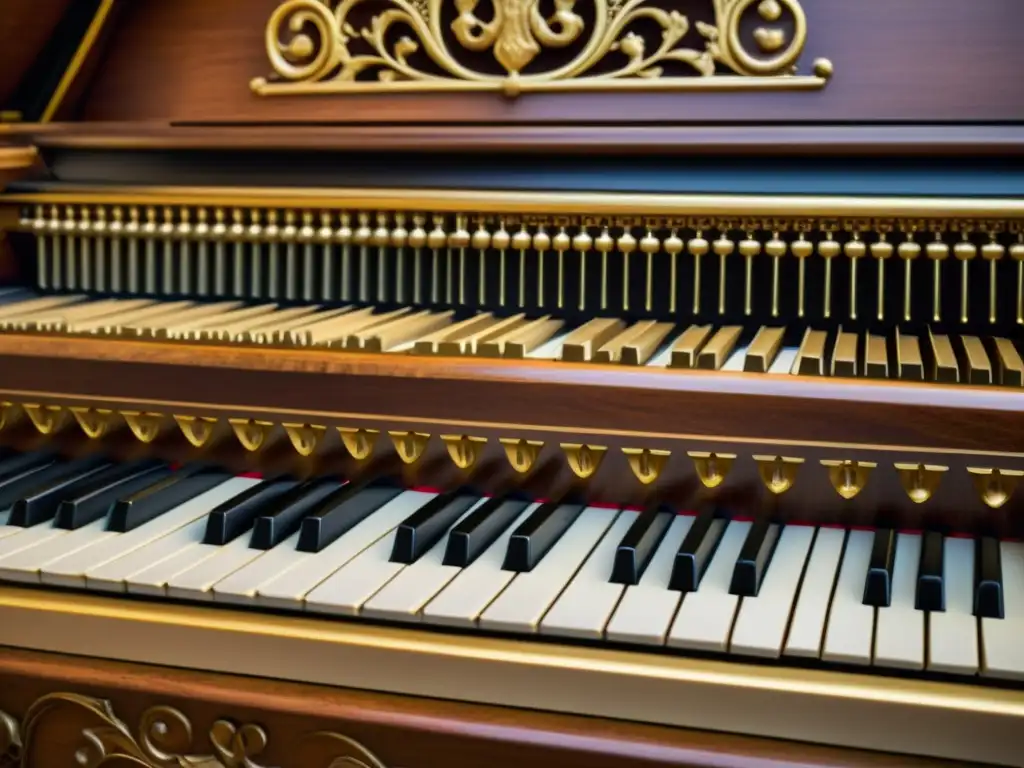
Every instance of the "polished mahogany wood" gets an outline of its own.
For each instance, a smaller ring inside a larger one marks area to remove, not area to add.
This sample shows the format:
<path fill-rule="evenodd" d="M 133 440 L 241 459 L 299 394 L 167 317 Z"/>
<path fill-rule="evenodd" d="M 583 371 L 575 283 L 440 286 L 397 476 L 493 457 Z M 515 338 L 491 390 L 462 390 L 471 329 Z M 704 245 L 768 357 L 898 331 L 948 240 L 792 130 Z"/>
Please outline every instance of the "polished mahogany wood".
<path fill-rule="evenodd" d="M 351 738 L 388 768 L 470 768 L 532 765 L 538 768 L 625 768 L 645 766 L 677 766 L 681 768 L 779 768 L 796 765 L 819 768 L 863 768 L 898 765 L 910 768 L 951 765 L 940 761 L 688 730 L 417 698 L 53 655 L 4 648 L 0 654 L 0 711 L 21 719 L 32 704 L 45 695 L 71 693 L 109 701 L 113 713 L 134 734 L 144 711 L 151 707 L 174 707 L 192 724 L 192 753 L 212 754 L 208 733 L 216 719 L 260 726 L 267 736 L 267 748 L 253 758 L 256 765 L 278 765 L 284 768 L 328 768 L 332 756 L 326 743 L 308 739 L 315 732 L 330 732 Z M 27 768 L 67 764 L 77 747 L 85 744 L 80 729 L 95 724 L 78 707 L 66 706 L 56 709 L 52 721 L 40 720 L 49 741 L 37 744 Z"/>
<path fill-rule="evenodd" d="M 1017 73 L 1024 67 L 1024 51 L 1018 33 L 1016 0 L 903 0 L 861 0 L 856 3 L 804 0 L 810 34 L 800 65 L 808 73 L 815 57 L 828 57 L 836 68 L 832 81 L 820 92 L 651 93 L 533 94 L 510 101 L 493 94 L 471 94 L 257 97 L 250 90 L 251 79 L 271 74 L 264 47 L 265 24 L 279 0 L 239 0 L 211 3 L 206 0 L 133 0 L 114 30 L 77 116 L 83 120 L 212 123 L 548 123 L 571 124 L 603 122 L 661 124 L 819 122 L 1000 122 L 1024 120 Z"/>
<path fill-rule="evenodd" d="M 0 16 L 0 109 L 2 109 L 40 53 L 73 0 L 3 0 Z"/>

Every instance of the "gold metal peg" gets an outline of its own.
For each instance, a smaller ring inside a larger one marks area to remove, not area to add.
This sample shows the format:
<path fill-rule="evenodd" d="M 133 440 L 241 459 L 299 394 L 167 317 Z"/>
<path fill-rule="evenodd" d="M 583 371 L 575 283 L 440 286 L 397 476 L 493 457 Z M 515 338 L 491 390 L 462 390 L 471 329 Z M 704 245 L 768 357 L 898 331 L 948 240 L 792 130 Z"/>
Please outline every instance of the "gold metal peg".
<path fill-rule="evenodd" d="M 208 444 L 214 436 L 219 419 L 207 417 L 199 417 L 188 415 L 174 415 L 173 417 L 186 439 L 192 446 L 200 448 Z"/>
<path fill-rule="evenodd" d="M 696 472 L 702 484 L 707 488 L 712 489 L 721 485 L 731 469 L 736 458 L 736 454 L 726 454 L 710 452 L 696 452 L 692 451 L 687 454 L 694 463 Z"/>
<path fill-rule="evenodd" d="M 0 403 L 0 429 L 8 427 L 20 421 L 23 411 L 15 404 L 11 402 L 5 401 Z"/>
<path fill-rule="evenodd" d="M 997 287 L 998 265 L 999 260 L 1005 256 L 1006 250 L 1002 244 L 997 241 L 997 233 L 994 229 L 990 234 L 990 241 L 982 246 L 981 255 L 984 261 L 988 262 L 989 268 L 989 323 L 994 325 L 997 321 Z"/>
<path fill-rule="evenodd" d="M 793 241 L 790 247 L 793 256 L 798 259 L 798 317 L 804 317 L 805 313 L 806 281 L 806 268 L 807 258 L 812 255 L 814 248 L 813 244 L 805 239 L 805 232 L 801 230 L 797 240 Z"/>
<path fill-rule="evenodd" d="M 413 464 L 422 457 L 430 438 L 430 434 L 408 431 L 389 431 L 388 434 L 399 457 L 405 464 Z"/>
<path fill-rule="evenodd" d="M 953 250 L 954 256 L 961 264 L 961 298 L 960 305 L 961 323 L 966 324 L 969 320 L 969 302 L 970 288 L 969 283 L 970 263 L 977 255 L 977 248 L 968 238 L 967 231 L 961 232 L 962 240 L 955 245 Z"/>
<path fill-rule="evenodd" d="M 502 446 L 510 464 L 517 473 L 525 474 L 531 471 L 544 444 L 542 441 L 534 441 L 518 438 L 499 438 L 499 442 Z"/>
<path fill-rule="evenodd" d="M 818 252 L 825 262 L 824 285 L 824 299 L 823 316 L 828 319 L 831 315 L 832 289 L 832 260 L 839 254 L 841 249 L 840 244 L 833 239 L 834 235 L 833 231 L 829 230 L 826 233 L 826 238 L 818 243 Z"/>
<path fill-rule="evenodd" d="M 765 245 L 765 252 L 772 260 L 772 296 L 771 311 L 772 317 L 778 317 L 779 313 L 780 279 L 780 264 L 781 258 L 785 255 L 787 248 L 785 241 L 782 241 L 777 230 Z"/>
<path fill-rule="evenodd" d="M 655 449 L 622 448 L 631 470 L 640 482 L 645 485 L 649 485 L 657 480 L 671 454 L 670 451 Z"/>
<path fill-rule="evenodd" d="M 284 423 L 282 425 L 292 445 L 299 454 L 304 457 L 312 455 L 321 441 L 326 431 L 326 427 L 321 425 L 314 425 L 299 423 Z"/>
<path fill-rule="evenodd" d="M 1024 231 L 1020 231 L 1021 224 L 1016 224 L 1018 241 L 1010 246 L 1009 251 L 1009 255 L 1012 260 L 1016 262 L 1016 320 L 1017 324 L 1024 324 Z"/>
<path fill-rule="evenodd" d="M 851 320 L 856 320 L 857 316 L 858 276 L 858 265 L 860 261 L 867 253 L 867 247 L 860 237 L 860 232 L 854 228 L 851 238 L 844 246 L 844 254 L 850 261 L 850 275 L 849 316 Z M 879 261 L 879 286 L 884 285 L 884 261 Z M 876 248 L 882 244 L 888 245 L 891 253 L 891 245 L 885 243 L 884 239 L 872 245 L 872 253 L 877 259 Z M 882 303 L 880 297 L 879 304 L 879 319 L 882 319 Z M 878 296 L 882 295 L 882 287 Z"/>
<path fill-rule="evenodd" d="M 713 242 L 712 247 L 714 252 L 719 258 L 719 290 L 718 313 L 724 316 L 726 309 L 727 265 L 727 257 L 732 254 L 736 247 L 735 243 L 727 236 L 728 231 L 724 225 L 718 239 Z"/>
<path fill-rule="evenodd" d="M 944 473 L 948 471 L 948 467 L 944 466 L 907 463 L 898 463 L 894 465 L 898 473 L 902 485 L 909 498 L 915 503 L 921 504 L 929 500 L 937 489 Z"/>
<path fill-rule="evenodd" d="M 462 435 L 441 435 L 440 438 L 444 444 L 451 459 L 459 469 L 465 470 L 469 469 L 478 461 L 482 447 L 487 443 L 487 438 Z"/>
<path fill-rule="evenodd" d="M 942 239 L 943 230 L 939 227 L 934 227 L 935 240 L 926 245 L 926 257 L 933 262 L 933 291 L 932 296 L 933 322 L 941 322 L 941 299 L 942 295 L 941 284 L 942 262 L 947 259 L 950 253 L 949 247 Z"/>
<path fill-rule="evenodd" d="M 697 229 L 694 238 L 690 239 L 687 245 L 687 249 L 694 256 L 693 290 L 693 314 L 696 316 L 700 314 L 701 304 L 701 258 L 709 251 L 709 243 L 703 236 L 702 230 Z"/>
<path fill-rule="evenodd" d="M 43 435 L 51 435 L 59 432 L 67 422 L 68 412 L 59 406 L 35 404 L 23 404 L 24 410 L 38 432 Z"/>
<path fill-rule="evenodd" d="M 115 424 L 115 411 L 104 409 L 95 409 L 84 407 L 73 407 L 69 409 L 85 435 L 91 439 L 99 439 L 105 436 Z"/>
<path fill-rule="evenodd" d="M 804 459 L 790 457 L 763 455 L 754 455 L 754 459 L 758 466 L 760 477 L 769 491 L 774 494 L 779 495 L 789 490 L 795 482 L 797 472 L 800 466 L 804 463 Z"/>
<path fill-rule="evenodd" d="M 904 265 L 904 291 L 903 302 L 904 306 L 903 319 L 906 323 L 911 321 L 911 308 L 913 265 L 915 259 L 919 257 L 922 248 L 914 239 L 916 231 L 912 228 L 907 233 L 907 239 L 898 246 L 897 252 Z M 883 319 L 880 314 L 879 320 Z"/>
<path fill-rule="evenodd" d="M 821 464 L 827 468 L 831 484 L 839 495 L 846 500 L 852 499 L 858 495 L 866 485 L 872 470 L 878 466 L 874 463 L 845 460 L 822 460 Z"/>
<path fill-rule="evenodd" d="M 338 432 L 343 445 L 348 452 L 354 459 L 361 461 L 370 457 L 379 434 L 379 430 L 370 430 L 359 428 L 337 427 Z"/>
<path fill-rule="evenodd" d="M 275 426 L 270 422 L 236 418 L 228 420 L 236 437 L 247 451 L 254 452 L 258 450 L 266 444 L 268 436 Z"/>
<path fill-rule="evenodd" d="M 1024 472 L 1016 470 L 1003 470 L 991 468 L 978 468 L 968 467 L 967 471 L 971 476 L 977 491 L 983 502 L 992 509 L 998 509 L 1006 504 L 1012 496 L 1021 477 L 1024 476 Z"/>
<path fill-rule="evenodd" d="M 561 448 L 565 452 L 569 466 L 573 473 L 582 479 L 587 479 L 596 473 L 607 451 L 607 447 L 582 444 L 562 443 Z"/>
<path fill-rule="evenodd" d="M 120 412 L 133 434 L 139 441 L 147 444 L 153 442 L 159 434 L 164 420 L 163 414 L 149 412 L 127 411 Z"/>

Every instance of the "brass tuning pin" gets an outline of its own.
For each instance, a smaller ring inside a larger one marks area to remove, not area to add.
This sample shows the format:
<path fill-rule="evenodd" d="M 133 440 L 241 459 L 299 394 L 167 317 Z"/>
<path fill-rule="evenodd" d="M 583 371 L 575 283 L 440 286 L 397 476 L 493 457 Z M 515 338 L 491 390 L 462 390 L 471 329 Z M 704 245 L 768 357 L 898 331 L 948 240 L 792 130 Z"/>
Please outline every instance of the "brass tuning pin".
<path fill-rule="evenodd" d="M 867 247 L 860 237 L 859 231 L 854 228 L 850 240 L 845 243 L 843 250 L 845 255 L 850 261 L 850 284 L 849 307 L 849 317 L 852 321 L 857 319 L 858 273 L 859 260 L 867 254 Z M 883 240 L 878 243 L 872 244 L 872 255 L 879 259 L 879 292 L 878 309 L 879 319 L 882 319 L 883 309 L 882 299 L 884 279 L 884 258 L 876 253 L 876 246 L 887 245 L 891 254 L 891 246 Z"/>
<path fill-rule="evenodd" d="M 388 263 L 387 250 L 391 237 L 387 215 L 379 212 L 376 216 L 376 225 L 371 240 L 372 244 L 377 247 L 377 282 L 376 289 L 377 301 L 382 303 L 387 300 L 388 273 L 387 267 Z M 311 300 L 312 283 L 313 277 L 312 261 L 313 251 L 311 246 L 313 231 L 310 226 L 308 236 L 306 240 L 306 266 L 304 272 L 304 281 L 303 298 L 307 301 Z M 304 230 L 306 226 L 308 213 L 304 213 Z M 299 231 L 301 238 L 303 229 Z"/>
<path fill-rule="evenodd" d="M 466 227 L 466 217 L 462 214 L 456 214 L 454 230 L 448 235 L 447 242 L 448 248 L 458 250 L 458 269 L 459 275 L 457 291 L 459 305 L 465 305 L 466 301 L 465 293 L 466 249 L 471 243 L 471 236 Z M 480 305 L 484 305 L 486 293 L 486 274 L 484 260 L 484 251 L 480 252 L 480 271 L 478 287 L 479 293 L 478 300 Z M 451 269 L 451 262 L 448 267 Z"/>
<path fill-rule="evenodd" d="M 593 245 L 593 239 L 587 231 L 587 225 L 583 224 L 576 235 L 572 240 L 572 245 L 579 255 L 579 262 L 580 266 L 579 281 L 578 309 L 583 312 L 586 308 L 587 270 L 587 253 Z M 635 248 L 635 241 L 626 229 L 619 243 L 631 239 Z M 628 278 L 628 268 L 624 266 L 624 271 Z M 629 259 L 628 254 L 624 257 Z"/>
<path fill-rule="evenodd" d="M 601 255 L 600 301 L 600 308 L 605 311 L 608 307 L 608 295 L 609 279 L 608 275 L 609 267 L 609 254 L 614 247 L 614 239 L 610 236 L 608 227 L 604 226 L 599 236 L 595 239 L 594 244 L 595 248 Z"/>
<path fill-rule="evenodd" d="M 993 228 L 989 233 L 990 241 L 982 246 L 981 255 L 984 261 L 988 262 L 989 268 L 989 323 L 994 325 L 997 321 L 997 269 L 998 261 L 1006 254 L 1006 249 L 997 241 L 998 231 Z"/>
<path fill-rule="evenodd" d="M 719 258 L 719 275 L 718 310 L 719 315 L 725 315 L 726 293 L 727 265 L 727 258 L 736 248 L 735 243 L 727 236 L 729 227 L 728 224 L 723 224 L 719 237 L 714 241 L 712 246 L 714 252 Z"/>
<path fill-rule="evenodd" d="M 934 229 L 935 240 L 926 245 L 926 257 L 933 262 L 933 294 L 932 298 L 933 310 L 933 322 L 941 322 L 941 281 L 942 263 L 950 254 L 949 246 L 943 241 L 941 225 L 937 225 Z"/>
<path fill-rule="evenodd" d="M 477 302 L 482 308 L 486 302 L 486 253 L 491 244 L 491 237 L 485 226 L 485 221 L 482 217 L 478 222 L 477 228 L 470 240 L 470 246 L 478 252 L 478 293 Z M 460 304 L 465 304 L 465 250 L 463 247 L 460 252 L 460 265 L 459 298 Z"/>
<path fill-rule="evenodd" d="M 1009 252 L 1010 258 L 1014 260 L 1017 266 L 1016 307 L 1017 324 L 1024 324 L 1024 227 L 1018 233 L 1018 242 L 1011 245 Z"/>
<path fill-rule="evenodd" d="M 437 304 L 441 299 L 440 287 L 441 259 L 440 253 L 447 243 L 447 236 L 443 228 L 444 220 L 443 216 L 433 216 L 434 227 L 427 235 L 426 243 L 431 252 L 431 301 Z"/>
<path fill-rule="evenodd" d="M 507 283 L 506 284 L 507 261 L 507 251 L 512 239 L 506 230 L 504 220 L 500 220 L 498 231 L 494 233 L 491 243 L 492 247 L 498 251 L 499 285 L 499 306 L 504 307 L 506 303 Z"/>
<path fill-rule="evenodd" d="M 526 253 L 532 243 L 532 238 L 527 229 L 526 222 L 521 223 L 520 228 L 511 238 L 511 245 L 514 250 L 518 251 L 519 255 L 518 274 L 518 307 L 525 310 L 526 302 Z"/>
<path fill-rule="evenodd" d="M 761 252 L 762 247 L 760 242 L 753 238 L 753 231 L 748 231 L 745 239 L 739 243 L 739 251 L 744 260 L 745 277 L 744 292 L 744 313 L 749 317 L 752 313 L 753 266 L 755 257 Z M 802 316 L 803 289 L 801 284 L 800 291 L 801 314 Z"/>
<path fill-rule="evenodd" d="M 840 244 L 833 239 L 834 233 L 829 229 L 826 233 L 826 238 L 818 243 L 818 253 L 825 260 L 824 289 L 824 303 L 823 316 L 827 318 L 831 317 L 832 260 L 840 253 Z"/>
<path fill-rule="evenodd" d="M 693 313 L 695 316 L 700 314 L 701 302 L 701 258 L 708 252 L 709 246 L 709 242 L 703 237 L 703 233 L 699 228 L 695 233 L 695 237 L 690 240 L 688 244 L 688 250 L 694 257 L 693 298 Z"/>
<path fill-rule="evenodd" d="M 909 322 L 911 318 L 912 278 L 912 265 L 915 259 L 920 255 L 921 247 L 914 239 L 916 231 L 912 226 L 907 232 L 907 239 L 898 246 L 897 252 L 904 265 L 904 288 L 903 303 L 904 307 L 903 316 L 904 321 Z"/>
<path fill-rule="evenodd" d="M 960 304 L 961 322 L 965 324 L 969 321 L 969 277 L 970 263 L 977 255 L 977 247 L 969 241 L 966 229 L 961 234 L 962 240 L 955 245 L 953 252 L 955 257 L 961 264 L 961 300 Z"/>
<path fill-rule="evenodd" d="M 628 224 L 624 229 L 622 234 L 618 239 L 616 243 L 619 251 L 623 254 L 623 297 L 622 310 L 628 312 L 629 310 L 629 296 L 630 292 L 629 273 L 630 255 L 636 250 L 637 242 L 631 233 Z"/>
<path fill-rule="evenodd" d="M 804 231 L 800 231 L 797 239 L 791 245 L 791 251 L 798 260 L 798 316 L 802 318 L 805 314 L 806 292 L 806 270 L 807 258 L 812 255 L 814 249 L 812 243 L 806 240 Z"/>
<path fill-rule="evenodd" d="M 569 249 L 571 241 L 563 225 L 552 240 L 552 246 L 558 255 L 557 264 L 558 277 L 557 278 L 557 306 L 560 310 L 564 307 L 565 291 L 565 272 L 564 255 L 565 251 Z"/>
<path fill-rule="evenodd" d="M 780 262 L 782 257 L 786 252 L 786 243 L 779 237 L 779 233 L 774 231 L 771 239 L 765 244 L 765 252 L 772 260 L 772 298 L 771 311 L 772 317 L 778 317 L 779 313 L 780 269 Z"/>
<path fill-rule="evenodd" d="M 645 279 L 645 310 L 650 313 L 653 308 L 653 304 L 654 286 L 653 288 L 654 255 L 660 251 L 660 243 L 657 237 L 653 233 L 652 229 L 648 226 L 646 234 L 640 241 L 640 249 L 646 256 Z"/>
<path fill-rule="evenodd" d="M 670 258 L 670 268 L 669 311 L 674 314 L 677 310 L 678 288 L 678 262 L 679 254 L 684 250 L 684 244 L 681 238 L 678 237 L 677 229 L 673 228 L 670 233 L 670 236 L 664 241 L 663 248 Z M 1024 245 L 1022 245 L 1022 251 L 1024 251 Z M 1020 273 L 1024 276 L 1024 271 Z"/>
<path fill-rule="evenodd" d="M 538 255 L 537 278 L 537 300 L 538 308 L 543 308 L 545 304 L 545 255 L 552 245 L 550 236 L 546 232 L 541 224 L 533 238 L 533 246 Z"/>
<path fill-rule="evenodd" d="M 424 226 L 426 220 L 423 215 L 415 214 L 412 219 L 413 227 L 408 236 L 408 244 L 413 250 L 413 303 L 419 305 L 423 303 L 423 268 L 422 249 L 427 241 L 427 235 Z M 344 287 L 347 283 L 347 269 L 344 255 L 348 252 L 347 247 L 343 252 L 342 278 L 343 292 L 342 299 L 346 298 Z M 344 213 L 342 219 L 343 223 L 345 219 Z"/>

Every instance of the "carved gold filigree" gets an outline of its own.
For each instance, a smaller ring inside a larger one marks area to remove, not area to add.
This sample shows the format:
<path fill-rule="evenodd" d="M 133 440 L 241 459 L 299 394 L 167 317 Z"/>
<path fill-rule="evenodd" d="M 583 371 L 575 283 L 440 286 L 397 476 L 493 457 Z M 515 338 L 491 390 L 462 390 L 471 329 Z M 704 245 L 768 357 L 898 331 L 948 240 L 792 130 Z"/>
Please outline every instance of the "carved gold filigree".
<path fill-rule="evenodd" d="M 914 503 L 921 504 L 931 499 L 937 489 L 944 474 L 948 471 L 948 467 L 935 465 L 904 463 L 896 463 L 895 467 L 903 487 L 908 496 Z"/>
<path fill-rule="evenodd" d="M 827 468 L 831 484 L 842 499 L 849 500 L 855 498 L 864 488 L 872 471 L 877 465 L 876 463 L 845 460 L 821 460 L 821 464 Z"/>
<path fill-rule="evenodd" d="M 269 434 L 274 430 L 273 422 L 235 418 L 230 418 L 229 423 L 238 440 L 247 451 L 254 452 L 267 445 Z"/>
<path fill-rule="evenodd" d="M 715 488 L 723 483 L 731 468 L 736 458 L 736 454 L 724 454 L 720 453 L 691 451 L 687 454 L 694 461 L 695 470 L 702 484 L 709 489 Z"/>
<path fill-rule="evenodd" d="M 510 97 L 530 91 L 637 90 L 815 89 L 823 87 L 833 72 L 830 61 L 816 59 L 813 75 L 795 75 L 795 65 L 807 41 L 807 21 L 799 0 L 707 0 L 706 18 L 690 20 L 672 0 L 555 0 L 553 12 L 546 16 L 539 0 L 285 0 L 273 11 L 266 27 L 265 44 L 274 79 L 257 78 L 250 85 L 258 95 L 433 91 L 499 91 Z M 693 28 L 702 45 L 691 48 L 687 35 Z"/>
<path fill-rule="evenodd" d="M 169 706 L 156 706 L 144 711 L 135 732 L 117 716 L 108 701 L 72 693 L 54 693 L 42 697 L 30 706 L 21 725 L 9 715 L 0 711 L 0 764 L 6 759 L 20 768 L 34 768 L 43 764 L 40 757 L 45 752 L 48 759 L 63 758 L 62 764 L 82 766 L 86 768 L 172 768 L 263 768 L 254 759 L 265 752 L 269 742 L 265 729 L 255 724 L 237 725 L 226 718 L 215 721 L 207 734 L 213 754 L 193 754 L 193 725 L 181 711 Z M 334 732 L 318 732 L 301 737 L 285 754 L 315 756 L 316 763 L 328 768 L 384 768 L 384 764 L 368 749 L 352 738 Z M 72 722 L 81 729 L 78 741 L 62 740 L 59 746 L 52 743 L 53 728 L 64 722 Z M 312 760 L 302 760 L 302 764 L 313 765 Z"/>
<path fill-rule="evenodd" d="M 0 429 L 11 426 L 19 421 L 23 412 L 13 403 L 5 401 L 0 403 Z"/>
<path fill-rule="evenodd" d="M 595 445 L 568 443 L 562 443 L 561 447 L 565 453 L 571 471 L 579 478 L 586 479 L 595 474 L 599 468 L 607 452 L 607 447 Z"/>
<path fill-rule="evenodd" d="M 641 448 L 623 448 L 622 450 L 633 473 L 642 484 L 648 485 L 656 481 L 660 475 L 671 453 L 665 450 Z"/>
<path fill-rule="evenodd" d="M 477 461 L 483 447 L 488 440 L 484 437 L 479 437 L 463 435 L 441 435 L 440 438 L 444 444 L 450 457 L 455 465 L 460 469 L 466 470 L 472 468 Z"/>
<path fill-rule="evenodd" d="M 1011 498 L 1024 472 L 1012 470 L 968 467 L 967 470 L 973 480 L 975 488 L 981 499 L 987 506 L 993 509 L 998 509 L 1005 505 Z"/>
<path fill-rule="evenodd" d="M 116 416 L 113 410 L 105 409 L 95 409 L 80 407 L 72 407 L 70 410 L 84 434 L 91 439 L 99 439 L 103 437 L 113 428 L 117 425 Z"/>
<path fill-rule="evenodd" d="M 345 448 L 354 459 L 361 461 L 370 457 L 379 434 L 379 430 L 356 428 L 338 427 L 339 436 Z"/>
<path fill-rule="evenodd" d="M 319 445 L 326 432 L 326 426 L 295 423 L 284 423 L 282 425 L 294 449 L 303 457 L 311 456 Z"/>
<path fill-rule="evenodd" d="M 516 472 L 523 474 L 529 473 L 533 468 L 538 456 L 544 445 L 543 441 L 534 441 L 518 438 L 499 438 L 499 442 L 502 446 L 510 464 Z"/>

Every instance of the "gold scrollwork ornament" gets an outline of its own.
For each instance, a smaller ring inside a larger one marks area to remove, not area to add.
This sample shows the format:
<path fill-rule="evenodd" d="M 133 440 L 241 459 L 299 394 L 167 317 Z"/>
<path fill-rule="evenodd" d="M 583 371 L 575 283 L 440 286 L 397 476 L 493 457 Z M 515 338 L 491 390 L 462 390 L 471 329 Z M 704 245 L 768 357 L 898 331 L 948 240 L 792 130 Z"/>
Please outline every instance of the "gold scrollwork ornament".
<path fill-rule="evenodd" d="M 57 693 L 44 696 L 30 706 L 21 725 L 11 716 L 0 711 L 0 764 L 6 759 L 23 768 L 41 765 L 39 755 L 61 756 L 53 744 L 44 743 L 56 722 L 71 721 L 84 724 L 77 742 L 68 741 L 64 764 L 96 768 L 127 766 L 142 768 L 262 768 L 254 759 L 265 752 L 270 740 L 262 727 L 251 723 L 239 725 L 223 718 L 214 722 L 207 734 L 213 754 L 191 754 L 194 738 L 192 724 L 182 712 L 170 706 L 158 706 L 145 710 L 135 731 L 117 717 L 108 701 L 78 694 Z M 384 768 L 384 764 L 369 750 L 350 737 L 331 732 L 318 732 L 300 738 L 285 754 L 304 756 L 308 753 L 315 754 L 326 768 Z M 302 764 L 313 764 L 312 760 L 299 759 Z"/>
<path fill-rule="evenodd" d="M 250 86 L 257 95 L 401 92 L 498 91 L 512 98 L 524 92 L 558 92 L 607 90 L 653 90 L 820 89 L 832 75 L 832 64 L 826 59 L 815 60 L 813 75 L 793 74 L 807 39 L 807 20 L 799 0 L 710 0 L 706 20 L 693 20 L 673 7 L 672 0 L 556 0 L 552 15 L 544 16 L 539 0 L 297 0 L 285 0 L 272 12 L 265 30 L 265 44 L 274 79 L 255 77 Z M 693 27 L 704 47 L 690 47 L 682 42 Z M 548 59 L 543 55 L 557 49 L 569 50 L 569 58 Z M 489 54 L 501 72 L 480 65 L 481 54 Z"/>

